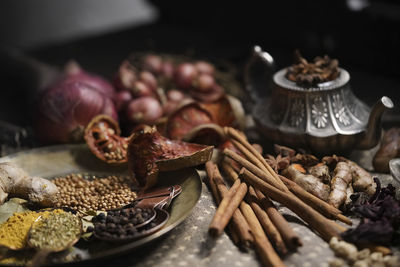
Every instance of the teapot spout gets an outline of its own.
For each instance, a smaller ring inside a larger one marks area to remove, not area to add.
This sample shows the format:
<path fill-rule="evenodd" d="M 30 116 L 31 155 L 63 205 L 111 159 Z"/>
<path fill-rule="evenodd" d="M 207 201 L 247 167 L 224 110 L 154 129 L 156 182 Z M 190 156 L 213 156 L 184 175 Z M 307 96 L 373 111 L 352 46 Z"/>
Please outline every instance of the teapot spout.
<path fill-rule="evenodd" d="M 245 68 L 245 77 L 244 77 L 246 88 L 254 102 L 267 96 L 269 92 L 272 87 L 272 77 L 275 71 L 275 64 L 273 59 L 271 55 L 261 49 L 261 47 L 257 45 L 253 47 L 252 56 L 248 61 Z"/>
<path fill-rule="evenodd" d="M 385 111 L 394 107 L 392 100 L 388 96 L 383 96 L 373 107 L 370 114 L 366 130 L 363 139 L 358 143 L 357 148 L 360 149 L 368 149 L 373 147 L 377 145 L 380 139 L 381 135 L 381 122 L 382 116 Z"/>

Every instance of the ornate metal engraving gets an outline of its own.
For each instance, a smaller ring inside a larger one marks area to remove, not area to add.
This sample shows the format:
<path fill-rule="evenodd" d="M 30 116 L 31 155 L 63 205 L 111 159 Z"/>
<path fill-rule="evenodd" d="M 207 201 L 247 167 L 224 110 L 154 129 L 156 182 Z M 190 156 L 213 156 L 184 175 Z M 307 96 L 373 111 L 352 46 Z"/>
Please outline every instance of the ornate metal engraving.
<path fill-rule="evenodd" d="M 345 126 L 346 126 L 350 125 L 351 121 L 351 119 L 348 114 L 345 106 L 340 94 L 338 93 L 332 95 L 332 106 L 335 118 L 342 124 Z"/>
<path fill-rule="evenodd" d="M 327 124 L 328 113 L 326 112 L 328 111 L 326 102 L 324 102 L 321 96 L 318 96 L 313 99 L 311 108 L 311 112 L 312 120 L 314 124 L 317 128 L 325 128 Z"/>
<path fill-rule="evenodd" d="M 300 125 L 300 124 L 304 119 L 305 111 L 305 107 L 304 100 L 301 98 L 295 98 L 291 105 L 291 109 L 289 121 L 291 126 L 294 127 L 296 127 Z"/>

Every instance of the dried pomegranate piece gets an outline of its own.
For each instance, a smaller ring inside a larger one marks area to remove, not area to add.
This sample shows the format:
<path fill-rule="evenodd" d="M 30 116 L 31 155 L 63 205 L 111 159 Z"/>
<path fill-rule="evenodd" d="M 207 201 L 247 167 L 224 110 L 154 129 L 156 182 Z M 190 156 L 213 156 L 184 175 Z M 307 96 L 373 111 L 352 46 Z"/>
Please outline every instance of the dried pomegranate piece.
<path fill-rule="evenodd" d="M 212 155 L 213 147 L 172 140 L 162 136 L 154 127 L 150 128 L 145 128 L 142 130 L 133 134 L 129 140 L 127 156 L 129 169 L 133 174 L 139 186 L 144 188 L 148 188 L 154 185 L 157 181 L 158 173 L 161 171 L 171 171 L 202 164 L 209 160 Z"/>
<path fill-rule="evenodd" d="M 214 122 L 221 126 L 233 126 L 234 123 L 236 119 L 233 110 L 229 101 L 227 97 L 223 97 L 218 100 L 214 102 L 210 103 L 200 103 L 200 106 L 211 114 L 213 122 Z"/>
<path fill-rule="evenodd" d="M 120 136 L 121 131 L 117 123 L 110 117 L 106 115 L 98 115 L 92 119 L 86 127 L 84 136 L 87 144 L 90 149 L 95 156 L 101 160 L 110 163 L 123 163 L 127 161 L 126 156 L 127 143 L 128 139 Z"/>
<path fill-rule="evenodd" d="M 224 96 L 224 92 L 223 88 L 218 85 L 215 84 L 209 91 L 204 92 L 194 88 L 189 91 L 189 94 L 195 99 L 199 101 L 208 103 L 216 101 L 220 98 Z"/>
<path fill-rule="evenodd" d="M 212 123 L 212 115 L 207 111 L 202 108 L 196 103 L 190 103 L 180 108 L 173 113 L 169 116 L 166 128 L 166 132 L 168 137 L 176 140 L 180 140 L 195 127 L 203 124 Z"/>
<path fill-rule="evenodd" d="M 182 140 L 187 142 L 191 142 L 199 144 L 218 146 L 220 144 L 225 140 L 225 135 L 222 128 L 218 125 L 213 123 L 207 123 L 209 124 L 205 124 L 199 125 L 191 129 L 188 133 L 183 136 Z"/>

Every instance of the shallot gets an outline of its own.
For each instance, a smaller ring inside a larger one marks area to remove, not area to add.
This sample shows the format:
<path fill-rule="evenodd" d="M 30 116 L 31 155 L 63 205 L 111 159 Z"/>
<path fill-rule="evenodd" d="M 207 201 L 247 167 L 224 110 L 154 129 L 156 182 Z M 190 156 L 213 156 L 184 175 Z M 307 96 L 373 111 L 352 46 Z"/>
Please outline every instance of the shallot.
<path fill-rule="evenodd" d="M 181 63 L 176 69 L 175 73 L 174 80 L 177 86 L 182 89 L 189 89 L 192 85 L 193 81 L 194 81 L 198 74 L 198 72 L 194 65 L 190 63 Z"/>
<path fill-rule="evenodd" d="M 123 90 L 119 92 L 114 96 L 114 100 L 115 106 L 118 112 L 119 112 L 124 109 L 127 104 L 131 99 L 132 101 L 132 93 L 127 90 Z"/>
<path fill-rule="evenodd" d="M 152 124 L 163 115 L 163 110 L 159 102 L 154 98 L 144 96 L 146 97 L 141 97 L 137 99 L 132 100 L 128 105 L 126 109 L 126 116 L 129 121 L 136 124 Z"/>
<path fill-rule="evenodd" d="M 147 70 L 155 74 L 160 74 L 162 71 L 163 65 L 163 61 L 161 57 L 153 54 L 148 54 L 143 60 L 143 69 Z"/>

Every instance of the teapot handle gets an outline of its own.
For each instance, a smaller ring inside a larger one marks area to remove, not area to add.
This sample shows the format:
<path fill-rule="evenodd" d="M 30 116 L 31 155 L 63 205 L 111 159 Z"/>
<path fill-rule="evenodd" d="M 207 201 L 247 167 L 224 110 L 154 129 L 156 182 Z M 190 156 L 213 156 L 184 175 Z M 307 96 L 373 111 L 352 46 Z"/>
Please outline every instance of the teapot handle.
<path fill-rule="evenodd" d="M 257 45 L 253 47 L 253 52 L 251 57 L 248 61 L 245 67 L 245 77 L 244 77 L 246 89 L 254 102 L 257 102 L 258 100 L 267 96 L 272 87 L 272 77 L 275 71 L 275 64 L 272 56 L 268 53 L 262 50 L 260 46 Z"/>

